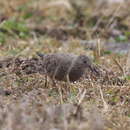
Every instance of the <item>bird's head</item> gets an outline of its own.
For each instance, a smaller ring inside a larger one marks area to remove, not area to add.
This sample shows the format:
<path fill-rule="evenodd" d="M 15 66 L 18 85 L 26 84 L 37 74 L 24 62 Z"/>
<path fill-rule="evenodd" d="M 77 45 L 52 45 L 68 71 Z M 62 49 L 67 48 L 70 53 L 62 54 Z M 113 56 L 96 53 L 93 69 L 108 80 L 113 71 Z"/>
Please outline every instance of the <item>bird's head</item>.
<path fill-rule="evenodd" d="M 92 64 L 92 62 L 89 57 L 88 57 L 84 55 L 80 55 L 77 59 L 77 61 L 81 66 L 82 67 L 87 68 L 85 67 L 91 68 Z"/>

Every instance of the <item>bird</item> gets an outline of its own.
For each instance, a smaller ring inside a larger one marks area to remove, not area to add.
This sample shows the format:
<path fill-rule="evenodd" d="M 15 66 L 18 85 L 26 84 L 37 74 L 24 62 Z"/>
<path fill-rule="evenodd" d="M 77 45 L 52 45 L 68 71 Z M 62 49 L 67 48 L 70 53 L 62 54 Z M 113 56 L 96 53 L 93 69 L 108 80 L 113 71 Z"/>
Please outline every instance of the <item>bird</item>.
<path fill-rule="evenodd" d="M 50 77 L 51 79 L 61 81 L 65 81 L 70 80 L 68 81 L 72 82 L 79 80 L 82 77 L 85 72 L 86 69 L 93 71 L 92 62 L 92 61 L 88 56 L 81 54 L 82 55 L 78 55 L 71 53 L 52 53 L 44 54 L 37 52 L 37 54 L 40 58 L 42 66 L 42 71 L 40 68 L 39 72 L 42 73 L 43 73 Z"/>

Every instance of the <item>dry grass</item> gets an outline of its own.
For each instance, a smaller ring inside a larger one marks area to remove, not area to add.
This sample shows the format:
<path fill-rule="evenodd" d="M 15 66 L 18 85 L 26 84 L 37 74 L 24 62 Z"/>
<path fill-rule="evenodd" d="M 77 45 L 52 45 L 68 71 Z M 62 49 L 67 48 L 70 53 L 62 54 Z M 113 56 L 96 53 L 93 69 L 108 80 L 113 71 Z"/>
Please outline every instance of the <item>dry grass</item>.
<path fill-rule="evenodd" d="M 4 39 L 5 36 L 5 41 L 0 44 L 0 52 L 1 60 L 7 59 L 8 56 L 15 60 L 16 57 L 24 59 L 36 57 L 36 52 L 38 51 L 46 53 L 53 52 L 72 52 L 76 54 L 85 54 L 91 57 L 97 65 L 98 69 L 102 72 L 102 75 L 98 76 L 89 72 L 79 81 L 72 83 L 68 86 L 68 84 L 63 82 L 57 82 L 57 87 L 54 86 L 49 78 L 48 83 L 45 87 L 45 76 L 37 73 L 28 75 L 25 73 L 19 73 L 19 68 L 11 61 L 11 65 L 8 67 L 0 68 L 0 129 L 5 130 L 9 129 L 16 130 L 62 130 L 130 130 L 130 91 L 129 74 L 130 76 L 129 67 L 129 59 L 128 55 L 121 55 L 113 53 L 113 52 L 108 55 L 104 53 L 104 48 L 101 42 L 107 41 L 113 37 L 113 30 L 126 34 L 127 38 L 127 42 L 129 42 L 129 35 L 128 31 L 130 26 L 127 21 L 130 18 L 128 14 L 130 8 L 126 8 L 130 4 L 116 4 L 109 8 L 110 5 L 104 4 L 96 4 L 92 2 L 90 6 L 87 4 L 83 6 L 77 3 L 67 1 L 58 3 L 50 3 L 45 1 L 32 1 L 26 0 L 19 2 L 16 0 L 10 2 L 6 1 L 0 1 L 0 6 L 5 7 L 1 9 L 3 13 L 1 17 L 0 15 L 1 24 L 0 28 Z M 23 31 L 23 28 L 21 29 L 8 26 L 9 29 L 1 28 L 4 22 L 9 20 L 13 17 L 16 17 L 16 21 L 18 22 L 24 21 L 27 29 L 27 31 Z M 88 49 L 87 42 L 90 40 L 95 40 L 97 44 L 95 48 Z M 40 6 L 44 4 L 44 9 Z M 61 10 L 61 12 L 58 16 L 57 14 Z M 5 20 L 3 22 L 3 15 Z M 9 11 L 8 15 L 5 14 Z M 107 44 L 103 43 L 106 47 Z M 61 8 L 61 5 L 65 7 Z M 22 31 L 22 37 L 20 36 Z M 28 37 L 24 37 L 25 34 Z M 57 6 L 57 8 L 53 7 Z"/>

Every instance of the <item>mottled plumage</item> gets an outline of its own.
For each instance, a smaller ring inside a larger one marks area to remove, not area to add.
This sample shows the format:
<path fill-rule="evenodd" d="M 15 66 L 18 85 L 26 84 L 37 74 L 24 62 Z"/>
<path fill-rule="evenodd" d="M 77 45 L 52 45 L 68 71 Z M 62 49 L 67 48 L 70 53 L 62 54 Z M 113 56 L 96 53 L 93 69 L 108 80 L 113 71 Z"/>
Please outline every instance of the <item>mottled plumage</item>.
<path fill-rule="evenodd" d="M 37 54 L 41 57 L 41 61 L 43 69 L 43 70 L 40 71 L 41 74 L 42 72 L 46 74 L 51 78 L 54 79 L 61 81 L 67 81 L 67 74 L 68 76 L 70 81 L 73 82 L 80 79 L 84 73 L 86 69 L 92 69 L 92 63 L 90 59 L 86 56 L 84 55 L 80 55 L 78 56 L 73 54 L 67 53 L 56 53 L 44 54 L 46 55 L 40 54 L 39 53 Z"/>

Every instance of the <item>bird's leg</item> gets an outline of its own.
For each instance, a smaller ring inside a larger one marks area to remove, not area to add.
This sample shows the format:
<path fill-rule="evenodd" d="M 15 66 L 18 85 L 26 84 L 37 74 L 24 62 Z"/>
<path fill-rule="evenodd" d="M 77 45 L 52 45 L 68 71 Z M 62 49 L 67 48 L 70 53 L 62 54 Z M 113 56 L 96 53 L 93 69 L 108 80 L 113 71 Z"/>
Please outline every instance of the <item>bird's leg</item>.
<path fill-rule="evenodd" d="M 67 81 L 67 85 L 69 89 L 69 92 L 71 87 L 70 83 L 69 74 L 67 74 L 66 77 Z"/>
<path fill-rule="evenodd" d="M 57 72 L 57 67 L 56 70 L 55 70 L 53 75 L 52 78 L 52 83 L 55 89 L 56 88 L 57 88 L 55 77 Z"/>
<path fill-rule="evenodd" d="M 67 79 L 67 83 L 70 84 L 69 74 L 67 74 L 66 79 Z"/>
<path fill-rule="evenodd" d="M 52 78 L 52 84 L 54 88 L 57 88 L 56 82 L 54 78 Z"/>

